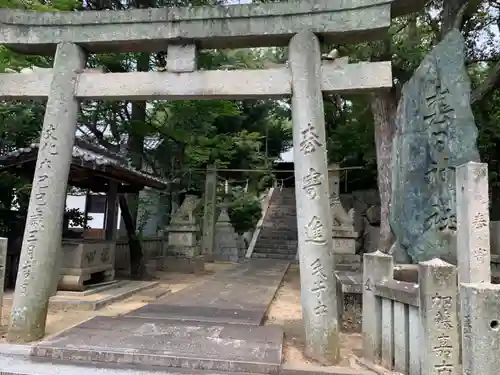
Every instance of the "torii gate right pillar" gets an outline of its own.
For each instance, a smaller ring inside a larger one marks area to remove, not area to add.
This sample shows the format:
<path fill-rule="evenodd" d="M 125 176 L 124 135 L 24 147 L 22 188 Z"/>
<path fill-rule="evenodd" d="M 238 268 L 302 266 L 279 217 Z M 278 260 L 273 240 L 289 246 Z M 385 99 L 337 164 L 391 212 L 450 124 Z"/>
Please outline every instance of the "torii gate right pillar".
<path fill-rule="evenodd" d="M 324 108 L 321 87 L 321 58 L 319 41 L 315 34 L 309 31 L 303 31 L 294 36 L 289 45 L 289 60 L 292 77 L 292 114 L 298 237 L 301 291 L 301 300 L 306 339 L 306 356 L 327 365 L 338 363 L 340 358 L 340 321 L 338 305 L 337 285 L 334 271 L 335 267 L 332 238 L 332 219 L 330 211 L 328 186 Z"/>

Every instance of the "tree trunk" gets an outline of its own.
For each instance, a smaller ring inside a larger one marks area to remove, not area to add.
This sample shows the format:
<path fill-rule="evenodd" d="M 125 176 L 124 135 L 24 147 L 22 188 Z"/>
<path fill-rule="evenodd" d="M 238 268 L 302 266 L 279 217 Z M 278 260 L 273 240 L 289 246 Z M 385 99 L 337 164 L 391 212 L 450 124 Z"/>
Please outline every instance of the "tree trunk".
<path fill-rule="evenodd" d="M 127 151 L 133 167 L 138 170 L 142 170 L 142 156 L 144 144 L 144 138 L 140 132 L 133 131 L 135 126 L 140 126 L 146 122 L 146 102 L 142 101 L 140 102 L 132 102 L 132 110 L 131 117 L 132 127 L 129 132 L 129 136 L 127 144 Z M 143 264 L 141 264 L 143 256 L 139 241 L 137 246 L 133 246 L 134 241 L 133 236 L 136 238 L 137 219 L 139 202 L 139 193 L 127 194 L 126 198 L 127 206 L 129 214 L 130 226 L 127 225 L 123 214 L 124 224 L 125 224 L 130 245 L 130 250 L 131 270 L 136 270 L 136 272 L 142 273 Z M 140 53 L 137 62 L 137 71 L 149 71 L 149 53 Z M 133 275 L 138 277 L 141 275 L 132 272 Z M 140 263 L 133 264 L 136 259 Z"/>
<path fill-rule="evenodd" d="M 143 259 L 143 255 L 141 245 L 136 233 L 136 229 L 128 204 L 127 199 L 123 195 L 119 195 L 119 204 L 123 221 L 125 225 L 128 237 L 129 242 L 130 258 L 130 263 L 131 275 L 135 278 L 142 278 L 145 274 L 145 267 Z"/>
<path fill-rule="evenodd" d="M 393 234 L 390 226 L 389 217 L 390 205 L 392 189 L 392 174 L 391 170 L 392 152 L 392 147 L 394 131 L 394 121 L 397 105 L 397 98 L 394 89 L 390 91 L 378 92 L 371 95 L 371 107 L 374 118 L 375 136 L 378 176 L 378 185 L 381 203 L 381 215 L 379 244 L 378 249 L 388 254 L 393 243 Z"/>

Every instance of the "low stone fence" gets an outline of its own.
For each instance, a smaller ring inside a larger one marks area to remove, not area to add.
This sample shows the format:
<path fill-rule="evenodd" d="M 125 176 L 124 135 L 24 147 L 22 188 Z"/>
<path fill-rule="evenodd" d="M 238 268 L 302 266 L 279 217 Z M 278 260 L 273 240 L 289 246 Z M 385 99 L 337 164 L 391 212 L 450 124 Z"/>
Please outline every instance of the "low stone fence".
<path fill-rule="evenodd" d="M 417 284 L 394 280 L 393 257 L 379 252 L 364 254 L 363 265 L 363 310 L 362 314 L 363 348 L 365 359 L 395 372 L 410 375 L 451 375 L 455 374 L 478 375 L 498 375 L 500 367 L 500 285 L 491 283 L 493 267 L 497 266 L 497 258 L 490 254 L 490 236 L 488 202 L 488 182 L 487 165 L 479 163 L 469 163 L 457 168 L 457 229 L 456 253 L 458 267 L 437 259 L 419 263 Z"/>
<path fill-rule="evenodd" d="M 458 367 L 458 354 L 460 350 L 457 323 L 458 309 L 457 298 L 456 267 L 438 259 L 419 264 L 419 283 L 410 283 L 393 279 L 394 266 L 392 257 L 380 252 L 364 254 L 363 295 L 363 323 L 364 353 L 365 358 L 395 372 L 410 375 L 428 375 L 436 373 L 441 365 L 445 369 Z"/>

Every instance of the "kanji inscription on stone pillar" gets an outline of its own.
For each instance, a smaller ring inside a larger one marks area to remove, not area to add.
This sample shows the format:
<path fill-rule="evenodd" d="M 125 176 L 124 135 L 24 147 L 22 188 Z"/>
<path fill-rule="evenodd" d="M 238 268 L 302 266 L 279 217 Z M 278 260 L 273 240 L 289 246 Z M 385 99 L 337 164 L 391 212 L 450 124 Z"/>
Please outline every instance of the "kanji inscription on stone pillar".
<path fill-rule="evenodd" d="M 332 250 L 332 219 L 330 213 L 325 140 L 325 124 L 320 80 L 321 74 L 321 59 L 318 39 L 313 33 L 305 31 L 293 36 L 289 46 L 289 59 L 292 76 L 292 112 L 298 235 L 301 282 L 301 299 L 306 338 L 306 355 L 324 364 L 333 364 L 339 361 L 339 319 L 338 315 L 336 281 L 334 271 L 334 258 Z"/>

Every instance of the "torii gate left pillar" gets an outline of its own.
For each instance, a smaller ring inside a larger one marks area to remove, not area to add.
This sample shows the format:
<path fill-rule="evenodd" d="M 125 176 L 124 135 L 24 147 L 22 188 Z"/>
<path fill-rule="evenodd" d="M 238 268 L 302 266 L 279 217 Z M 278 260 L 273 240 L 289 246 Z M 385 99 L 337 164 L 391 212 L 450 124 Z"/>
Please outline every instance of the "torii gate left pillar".
<path fill-rule="evenodd" d="M 77 125 L 77 116 L 79 108 L 78 100 L 74 96 L 75 85 L 79 74 L 86 66 L 86 53 L 74 43 L 60 43 L 57 47 L 54 62 L 54 69 L 57 73 L 52 76 L 40 140 L 38 156 L 33 180 L 19 266 L 7 340 L 17 342 L 30 342 L 44 337 L 50 287 L 53 281 L 57 258 L 61 251 L 62 224 L 67 192 L 67 182 L 72 159 L 72 152 Z"/>

